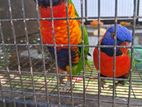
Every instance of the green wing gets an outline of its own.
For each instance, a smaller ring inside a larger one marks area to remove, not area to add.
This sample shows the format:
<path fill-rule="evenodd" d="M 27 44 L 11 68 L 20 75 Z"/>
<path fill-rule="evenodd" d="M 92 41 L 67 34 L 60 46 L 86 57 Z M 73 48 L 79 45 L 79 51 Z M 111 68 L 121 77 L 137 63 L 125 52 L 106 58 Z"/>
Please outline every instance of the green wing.
<path fill-rule="evenodd" d="M 89 52 L 89 47 L 85 45 L 88 45 L 89 43 L 88 38 L 88 34 L 87 30 L 85 26 L 80 25 L 80 30 L 81 30 L 85 33 L 81 35 L 83 36 L 84 34 L 84 41 L 83 41 L 78 45 L 83 45 L 83 42 L 86 47 L 84 47 L 84 52 L 83 53 L 83 49 L 82 47 L 79 47 L 80 57 L 78 64 L 72 65 L 72 75 L 76 75 L 81 73 L 80 72 L 83 70 L 83 66 L 87 64 L 88 64 L 87 61 L 87 56 Z M 69 0 L 69 4 L 70 3 L 73 5 L 77 16 L 79 17 L 79 16 L 72 1 L 73 0 Z M 84 58 L 85 60 L 83 65 L 83 54 L 84 53 Z"/>
<path fill-rule="evenodd" d="M 89 47 L 85 45 L 88 45 L 89 44 L 88 39 L 88 34 L 86 28 L 87 27 L 81 27 L 84 31 L 84 45 L 87 47 L 84 47 L 84 52 L 83 53 L 83 49 L 82 47 L 79 47 L 80 53 L 80 58 L 78 64 L 73 65 L 72 68 L 72 74 L 74 75 L 81 74 L 79 73 L 83 70 L 83 66 L 87 64 L 88 66 L 87 57 L 87 56 L 89 52 Z M 79 44 L 79 45 L 83 45 L 83 42 Z M 83 54 L 84 53 L 84 57 L 83 59 Z M 84 64 L 83 65 L 83 61 L 84 59 Z"/>

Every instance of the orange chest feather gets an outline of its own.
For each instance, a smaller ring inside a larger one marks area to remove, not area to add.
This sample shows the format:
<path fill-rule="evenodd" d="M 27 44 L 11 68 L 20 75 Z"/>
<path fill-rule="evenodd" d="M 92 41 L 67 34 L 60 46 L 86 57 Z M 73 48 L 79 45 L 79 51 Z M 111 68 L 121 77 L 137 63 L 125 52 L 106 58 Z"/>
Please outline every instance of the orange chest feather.
<path fill-rule="evenodd" d="M 68 44 L 68 38 L 70 38 L 70 44 L 77 44 L 81 42 L 81 34 L 80 25 L 79 21 L 71 19 L 72 20 L 68 20 L 68 23 L 65 19 L 63 20 L 62 20 L 64 18 L 66 18 L 68 13 L 68 17 L 71 18 L 75 18 L 77 17 L 75 11 L 74 6 L 71 4 L 68 5 L 68 12 L 65 12 L 67 11 L 66 8 L 65 3 L 63 3 L 57 6 L 53 6 L 52 12 L 54 13 L 51 13 L 51 9 L 49 7 L 47 8 L 41 7 L 39 8 L 40 12 L 40 17 L 43 18 L 48 18 L 48 19 L 40 21 L 40 30 L 42 35 L 43 43 L 48 44 L 53 44 L 55 39 L 56 44 Z M 53 20 L 53 23 L 51 20 L 51 14 L 54 14 L 53 15 L 53 17 L 58 19 L 59 20 Z M 59 18 L 63 18 L 61 19 L 60 20 Z"/>

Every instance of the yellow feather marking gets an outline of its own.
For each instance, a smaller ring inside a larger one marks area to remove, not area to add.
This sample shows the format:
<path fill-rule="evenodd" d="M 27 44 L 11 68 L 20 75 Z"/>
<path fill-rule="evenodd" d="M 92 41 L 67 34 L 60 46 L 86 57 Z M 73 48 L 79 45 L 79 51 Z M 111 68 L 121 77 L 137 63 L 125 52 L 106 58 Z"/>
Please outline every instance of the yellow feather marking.
<path fill-rule="evenodd" d="M 70 71 L 70 66 L 68 66 L 70 65 L 66 66 L 66 70 L 69 75 Z"/>

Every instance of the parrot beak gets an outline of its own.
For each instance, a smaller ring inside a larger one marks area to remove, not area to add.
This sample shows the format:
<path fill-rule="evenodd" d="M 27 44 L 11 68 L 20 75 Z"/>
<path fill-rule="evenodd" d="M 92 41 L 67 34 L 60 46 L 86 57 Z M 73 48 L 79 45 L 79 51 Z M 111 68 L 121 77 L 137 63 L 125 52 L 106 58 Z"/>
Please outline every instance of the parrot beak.
<path fill-rule="evenodd" d="M 122 43 L 121 42 L 120 46 L 130 46 L 131 44 L 131 42 L 126 41 Z"/>
<path fill-rule="evenodd" d="M 130 48 L 122 48 L 124 47 L 120 48 L 120 51 L 124 54 L 128 54 L 128 49 Z M 119 45 L 121 46 L 128 46 L 132 43 L 128 42 L 124 42 Z"/>

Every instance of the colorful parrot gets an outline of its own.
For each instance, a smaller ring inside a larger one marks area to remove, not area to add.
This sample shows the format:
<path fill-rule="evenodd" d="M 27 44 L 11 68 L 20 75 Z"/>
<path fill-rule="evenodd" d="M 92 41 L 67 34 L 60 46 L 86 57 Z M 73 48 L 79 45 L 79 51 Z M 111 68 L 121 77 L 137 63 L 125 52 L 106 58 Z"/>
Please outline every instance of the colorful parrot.
<path fill-rule="evenodd" d="M 116 78 L 127 78 L 129 74 L 130 70 L 130 64 L 131 60 L 129 55 L 128 54 L 128 48 L 117 47 L 116 50 L 116 65 L 114 65 L 114 48 L 112 47 L 102 47 L 100 50 L 100 73 L 102 77 L 113 77 L 113 67 L 116 66 L 116 70 L 115 75 Z M 125 27 L 118 24 L 116 26 L 116 37 L 117 41 L 116 45 L 119 46 L 128 46 L 132 40 L 132 35 L 130 31 Z M 100 42 L 101 45 L 105 45 L 114 46 L 115 42 L 114 35 L 115 37 L 115 26 L 111 26 L 106 32 Z M 98 64 L 99 60 L 98 59 L 99 51 L 98 53 L 98 48 L 95 48 L 93 54 L 94 64 L 97 70 L 99 69 Z M 115 85 L 116 87 L 119 83 L 120 84 L 124 85 L 125 81 L 119 80 Z M 104 81 L 102 80 L 101 86 L 104 88 Z"/>
<path fill-rule="evenodd" d="M 40 31 L 42 35 L 42 39 L 44 44 L 49 44 L 53 45 L 54 43 L 59 46 L 56 47 L 57 53 L 57 60 L 59 71 L 59 73 L 61 73 L 65 71 L 68 73 L 66 74 L 70 74 L 71 69 L 70 71 L 69 56 L 69 51 L 68 44 L 75 46 L 71 46 L 71 53 L 72 71 L 72 75 L 78 75 L 81 71 L 83 67 L 82 59 L 83 59 L 83 48 L 76 45 L 82 45 L 84 42 L 84 45 L 88 45 L 88 34 L 86 29 L 83 25 L 82 27 L 81 24 L 79 20 L 73 19 L 68 20 L 68 25 L 66 19 L 57 19 L 59 20 L 54 20 L 54 22 L 52 23 L 52 22 L 51 20 L 40 20 Z M 66 0 L 52 0 L 52 5 L 53 17 L 56 18 L 66 18 L 67 16 L 70 18 L 75 18 L 79 17 L 76 10 L 72 0 L 68 0 L 68 5 L 66 8 Z M 38 0 L 40 16 L 40 18 L 51 18 L 51 11 L 50 4 L 50 0 Z M 90 48 L 86 47 L 84 49 L 85 64 L 89 64 L 87 62 L 87 56 Z M 50 53 L 53 58 L 55 57 L 54 48 L 53 46 L 49 47 L 48 48 L 48 49 Z M 69 26 L 69 33 L 70 35 L 68 40 L 68 30 L 67 26 Z M 54 25 L 54 36 L 53 34 L 52 24 Z M 84 34 L 84 41 L 82 38 Z M 54 41 L 54 37 L 55 35 L 55 43 Z M 71 40 L 70 41 L 70 43 L 69 43 L 69 39 Z M 68 10 L 66 9 L 68 6 Z M 67 14 L 68 12 L 68 16 Z M 82 32 L 83 30 L 83 34 Z"/>

